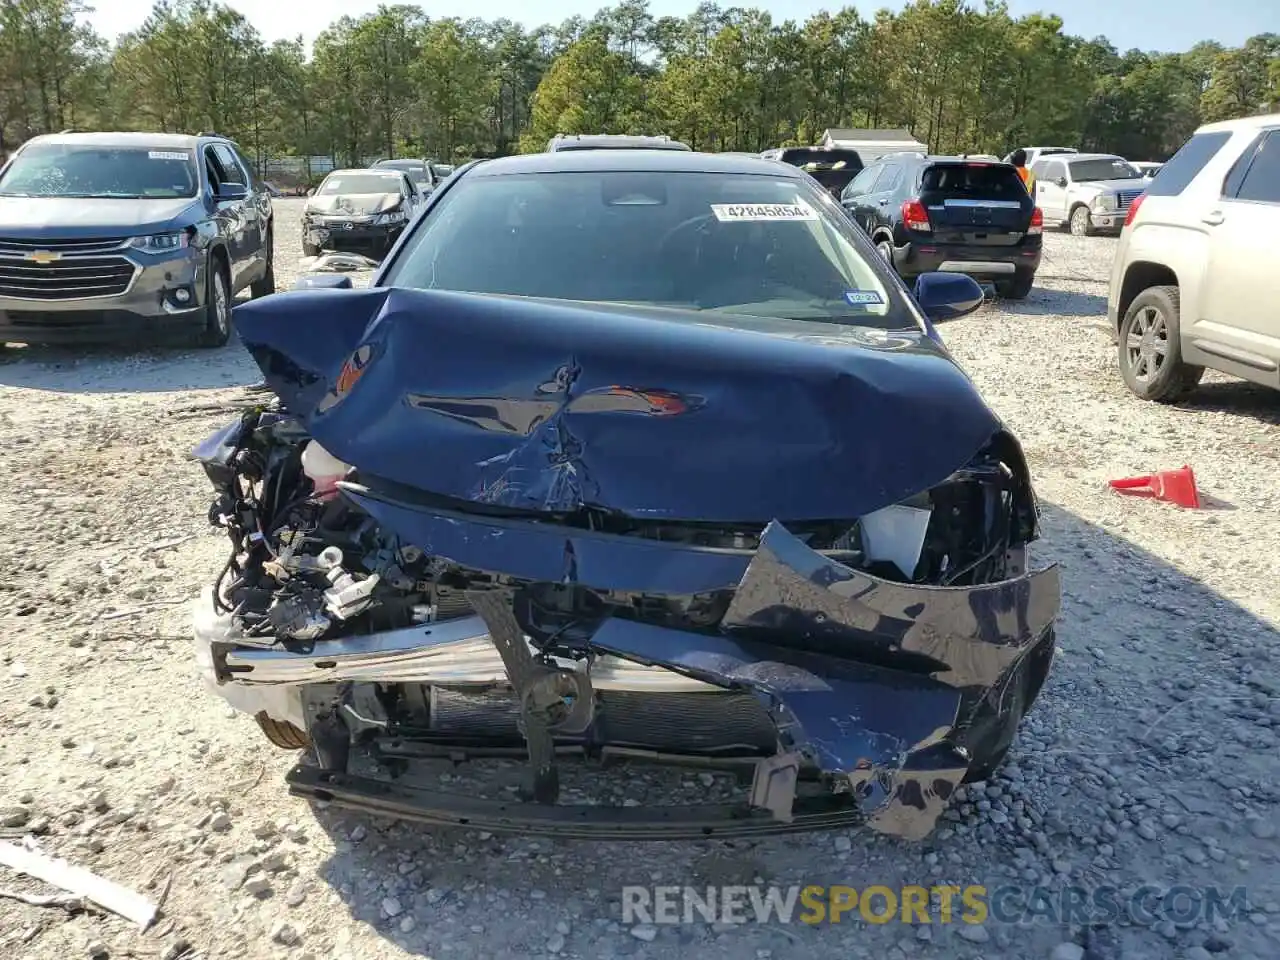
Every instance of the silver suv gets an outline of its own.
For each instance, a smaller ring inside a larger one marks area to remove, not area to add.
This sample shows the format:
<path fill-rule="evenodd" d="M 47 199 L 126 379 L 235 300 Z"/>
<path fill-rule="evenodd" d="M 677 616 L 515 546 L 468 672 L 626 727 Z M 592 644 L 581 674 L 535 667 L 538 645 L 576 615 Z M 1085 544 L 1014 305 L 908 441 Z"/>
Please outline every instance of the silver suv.
<path fill-rule="evenodd" d="M 1280 113 L 1217 123 L 1201 127 L 1147 185 L 1145 192 L 1129 206 L 1112 270 L 1108 303 L 1109 322 L 1117 335 L 1120 371 L 1128 388 L 1143 399 L 1170 402 L 1197 386 L 1206 367 L 1267 386 L 1280 388 L 1280 270 L 1275 269 L 1274 242 L 1280 231 Z"/>

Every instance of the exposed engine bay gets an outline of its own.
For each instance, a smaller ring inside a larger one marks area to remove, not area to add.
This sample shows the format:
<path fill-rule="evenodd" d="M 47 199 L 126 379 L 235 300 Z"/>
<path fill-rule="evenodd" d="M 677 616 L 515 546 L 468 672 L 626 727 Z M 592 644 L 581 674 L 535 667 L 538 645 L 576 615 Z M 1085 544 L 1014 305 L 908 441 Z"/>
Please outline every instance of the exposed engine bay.
<path fill-rule="evenodd" d="M 205 442 L 196 452 L 217 492 L 209 520 L 228 531 L 233 550 L 196 622 L 197 644 L 208 679 L 236 705 L 253 713 L 273 743 L 309 752 L 290 780 L 296 793 L 430 821 L 513 824 L 509 803 L 490 810 L 480 799 L 448 808 L 395 781 L 411 759 L 529 758 L 529 776 L 521 791 L 531 811 L 518 827 L 587 836 L 592 831 L 558 805 L 557 759 L 623 757 L 744 769 L 751 788 L 742 806 L 731 810 L 605 823 L 610 835 L 671 836 L 801 829 L 858 819 L 902 837 L 926 835 L 957 783 L 985 775 L 1000 761 L 1050 665 L 1058 590 L 1055 570 L 1026 575 L 1026 543 L 1035 536 L 1036 508 L 1017 446 L 1003 434 L 945 482 L 867 516 L 786 524 L 678 523 L 586 508 L 558 514 L 461 503 L 363 475 L 313 441 L 301 420 L 274 403 L 253 409 Z M 564 546 L 566 575 L 554 580 L 469 564 L 448 542 L 475 544 L 504 537 L 514 555 L 539 537 Z M 595 545 L 655 552 L 652 589 L 604 576 L 589 584 L 581 577 Z M 408 539 L 385 521 L 400 511 L 431 515 L 439 533 Z M 707 571 L 683 580 L 698 589 L 671 591 L 662 576 L 695 562 Z M 351 774 L 354 750 L 371 756 L 384 780 Z"/>

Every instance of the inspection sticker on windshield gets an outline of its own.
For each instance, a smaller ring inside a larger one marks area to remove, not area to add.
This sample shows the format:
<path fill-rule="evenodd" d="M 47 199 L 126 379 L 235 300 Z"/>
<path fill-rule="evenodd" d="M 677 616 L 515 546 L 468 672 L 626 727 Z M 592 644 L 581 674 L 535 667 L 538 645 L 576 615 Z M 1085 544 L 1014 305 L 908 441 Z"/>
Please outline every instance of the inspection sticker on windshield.
<path fill-rule="evenodd" d="M 724 222 L 813 221 L 819 219 L 816 211 L 804 204 L 765 203 L 763 204 L 711 204 L 712 210 L 717 220 Z"/>
<path fill-rule="evenodd" d="M 849 304 L 857 306 L 879 305 L 884 303 L 883 298 L 879 292 L 872 290 L 845 290 L 844 298 Z"/>
<path fill-rule="evenodd" d="M 181 161 L 190 159 L 189 154 L 184 152 L 162 151 L 149 151 L 148 155 L 149 159 L 158 160 L 176 160 Z"/>

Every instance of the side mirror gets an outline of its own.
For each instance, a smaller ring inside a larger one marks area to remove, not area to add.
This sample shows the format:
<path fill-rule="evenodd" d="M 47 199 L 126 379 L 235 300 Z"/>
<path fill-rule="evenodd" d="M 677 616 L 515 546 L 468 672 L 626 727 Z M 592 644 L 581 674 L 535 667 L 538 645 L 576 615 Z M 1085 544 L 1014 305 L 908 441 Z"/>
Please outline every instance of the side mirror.
<path fill-rule="evenodd" d="M 314 188 L 309 188 L 306 192 L 306 196 L 309 197 L 313 196 L 316 192 Z"/>
<path fill-rule="evenodd" d="M 945 272 L 929 272 L 918 276 L 913 292 L 913 296 L 929 320 L 935 322 L 957 319 L 972 313 L 984 303 L 984 294 L 979 284 L 968 275 Z"/>
<path fill-rule="evenodd" d="M 346 275 L 317 273 L 302 275 L 295 281 L 291 289 L 296 290 L 339 289 L 354 289 L 351 277 Z"/>
<path fill-rule="evenodd" d="M 1068 186 L 1068 180 L 1064 177 L 1059 177 L 1055 182 L 1058 187 L 1065 188 Z"/>
<path fill-rule="evenodd" d="M 249 191 L 246 185 L 233 183 L 224 183 L 219 185 L 216 196 L 217 201 L 237 201 L 246 199 Z"/>

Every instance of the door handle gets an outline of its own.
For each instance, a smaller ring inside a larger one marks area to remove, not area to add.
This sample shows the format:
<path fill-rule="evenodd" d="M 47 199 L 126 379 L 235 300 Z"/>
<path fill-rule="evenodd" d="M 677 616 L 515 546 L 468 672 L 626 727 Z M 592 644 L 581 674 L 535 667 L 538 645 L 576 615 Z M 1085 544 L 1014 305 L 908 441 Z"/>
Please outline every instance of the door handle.
<path fill-rule="evenodd" d="M 1225 219 L 1224 214 L 1219 210 L 1213 210 L 1202 217 L 1202 221 L 1206 224 L 1211 225 L 1219 225 L 1223 223 Z"/>
<path fill-rule="evenodd" d="M 877 202 L 881 206 L 885 206 L 889 202 L 887 198 L 882 198 Z"/>

